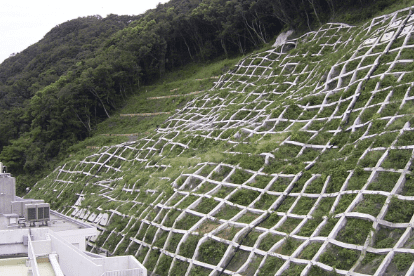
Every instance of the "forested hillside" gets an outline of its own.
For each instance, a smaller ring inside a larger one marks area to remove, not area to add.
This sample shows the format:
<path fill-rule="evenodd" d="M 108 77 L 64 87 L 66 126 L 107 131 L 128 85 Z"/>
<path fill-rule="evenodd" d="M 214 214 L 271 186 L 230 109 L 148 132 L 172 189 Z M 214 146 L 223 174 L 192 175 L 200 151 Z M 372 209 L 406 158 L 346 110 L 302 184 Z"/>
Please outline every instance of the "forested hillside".
<path fill-rule="evenodd" d="M 245 0 L 241 1 L 206 0 L 171 1 L 137 17 L 111 15 L 105 18 L 94 16 L 72 20 L 55 27 L 42 40 L 2 63 L 0 67 L 0 157 L 15 175 L 28 176 L 24 181 L 31 186 L 42 171 L 49 169 L 66 155 L 69 146 L 92 135 L 96 125 L 122 106 L 131 94 L 136 93 L 140 86 L 151 83 L 170 71 L 192 62 L 201 63 L 214 59 L 244 54 L 269 42 L 284 28 L 294 28 L 299 33 L 316 27 L 322 23 L 335 18 L 339 14 L 351 20 L 370 16 L 396 1 L 353 0 L 343 1 L 330 0 L 296 1 Z"/>
<path fill-rule="evenodd" d="M 61 84 L 80 68 L 85 61 L 93 59 L 97 51 L 108 38 L 116 32 L 125 28 L 130 22 L 140 17 L 110 15 L 105 18 L 98 16 L 93 16 L 75 19 L 61 24 L 52 29 L 42 40 L 23 51 L 5 60 L 0 66 L 0 129 L 0 151 L 14 140 L 15 146 L 10 148 L 4 159 L 9 160 L 11 170 L 16 174 L 42 168 L 41 163 L 56 157 L 60 149 L 55 146 L 63 142 L 61 148 L 65 148 L 77 140 L 85 138 L 87 134 L 80 130 L 79 124 L 68 118 L 67 114 L 76 111 L 78 107 L 71 105 L 63 109 L 62 105 L 72 92 L 70 87 L 66 87 L 67 92 L 52 89 Z M 46 102 L 42 107 L 36 105 L 34 95 L 41 95 Z M 70 132 L 74 132 L 74 137 L 70 137 Z M 45 151 L 43 155 L 38 153 Z M 37 129 L 37 133 L 32 132 Z M 40 110 L 35 108 L 44 108 Z"/>

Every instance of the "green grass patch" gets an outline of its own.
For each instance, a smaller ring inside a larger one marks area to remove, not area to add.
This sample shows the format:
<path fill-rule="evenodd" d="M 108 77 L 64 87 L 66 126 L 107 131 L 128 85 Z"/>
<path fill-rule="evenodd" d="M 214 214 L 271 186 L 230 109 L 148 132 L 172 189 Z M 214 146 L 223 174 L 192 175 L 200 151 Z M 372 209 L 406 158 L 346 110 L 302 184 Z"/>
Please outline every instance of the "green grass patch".
<path fill-rule="evenodd" d="M 218 263 L 221 259 L 225 252 L 227 248 L 227 245 L 223 243 L 218 242 L 214 240 L 209 240 L 201 244 L 201 245 L 199 249 L 199 255 L 198 257 L 200 261 L 215 265 L 219 264 Z"/>
<path fill-rule="evenodd" d="M 318 198 L 302 197 L 301 197 L 297 203 L 295 207 L 291 212 L 299 215 L 306 215 L 314 205 L 317 199 Z"/>
<path fill-rule="evenodd" d="M 267 228 L 269 229 L 275 226 L 279 221 L 282 217 L 278 216 L 277 213 L 272 213 L 269 217 L 260 224 L 258 225 L 261 227 Z"/>
<path fill-rule="evenodd" d="M 279 269 L 284 263 L 285 261 L 282 259 L 276 257 L 270 256 L 268 256 L 264 264 L 260 269 L 258 275 L 259 276 L 275 275 L 276 273 Z"/>
<path fill-rule="evenodd" d="M 400 176 L 400 174 L 399 173 L 387 172 L 378 172 L 377 176 L 375 177 L 369 185 L 367 189 L 370 190 L 375 190 L 391 192 L 397 182 Z"/>
<path fill-rule="evenodd" d="M 282 232 L 289 233 L 293 231 L 301 222 L 302 221 L 301 219 L 297 219 L 289 217 L 288 217 L 281 226 L 277 228 L 277 230 Z"/>
<path fill-rule="evenodd" d="M 376 248 L 390 248 L 394 247 L 397 242 L 400 238 L 403 233 L 404 233 L 405 229 L 400 228 L 396 228 L 380 227 L 379 230 L 375 232 L 373 247 Z"/>
<path fill-rule="evenodd" d="M 354 264 L 357 260 L 360 254 L 360 252 L 359 251 L 343 248 L 332 244 L 325 252 L 320 255 L 319 261 L 326 264 L 338 269 L 342 269 L 349 270 Z"/>
<path fill-rule="evenodd" d="M 269 251 L 272 246 L 276 243 L 282 239 L 283 239 L 283 236 L 275 235 L 273 235 L 269 233 L 262 239 L 259 245 L 259 249 L 266 251 Z"/>
<path fill-rule="evenodd" d="M 389 204 L 387 213 L 385 217 L 385 220 L 395 223 L 409 223 L 414 213 L 414 201 L 402 200 L 398 199 L 397 197 L 393 197 L 391 200 L 390 204 Z"/>
<path fill-rule="evenodd" d="M 371 174 L 371 172 L 365 171 L 362 168 L 358 167 L 357 167 L 354 172 L 354 173 L 350 179 L 349 179 L 347 187 L 347 190 L 360 190 L 366 184 L 368 179 Z"/>
<path fill-rule="evenodd" d="M 230 201 L 236 204 L 247 206 L 251 204 L 260 194 L 258 191 L 256 191 L 245 189 L 240 189 L 235 192 L 229 200 Z"/>
<path fill-rule="evenodd" d="M 300 253 L 299 258 L 305 259 L 307 260 L 311 260 L 318 251 L 319 249 L 322 245 L 322 243 L 316 242 L 312 242 L 304 248 L 302 252 Z"/>
<path fill-rule="evenodd" d="M 378 215 L 382 207 L 385 202 L 386 197 L 381 195 L 377 195 L 365 194 L 362 201 L 354 208 L 353 212 L 359 212 L 369 214 L 375 217 Z"/>
<path fill-rule="evenodd" d="M 355 198 L 356 196 L 356 194 L 346 194 L 342 195 L 338 203 L 338 204 L 335 209 L 335 214 L 337 214 L 345 212 L 346 210 Z"/>
<path fill-rule="evenodd" d="M 221 209 L 215 216 L 216 218 L 221 219 L 228 220 L 233 217 L 238 213 L 240 212 L 240 210 L 239 208 L 227 205 Z"/>
<path fill-rule="evenodd" d="M 363 245 L 370 232 L 373 228 L 372 227 L 372 222 L 367 220 L 356 219 L 352 218 L 348 218 L 347 221 L 346 225 L 341 229 L 336 238 L 337 240 L 342 241 L 347 243 Z"/>
<path fill-rule="evenodd" d="M 390 150 L 387 156 L 384 161 L 381 165 L 383 168 L 402 169 L 406 166 L 407 162 L 411 159 L 412 154 L 412 150 Z"/>
<path fill-rule="evenodd" d="M 335 226 L 339 219 L 334 219 L 336 218 L 329 217 L 326 224 L 324 226 L 321 230 L 319 234 L 319 236 L 327 237 L 331 232 Z"/>

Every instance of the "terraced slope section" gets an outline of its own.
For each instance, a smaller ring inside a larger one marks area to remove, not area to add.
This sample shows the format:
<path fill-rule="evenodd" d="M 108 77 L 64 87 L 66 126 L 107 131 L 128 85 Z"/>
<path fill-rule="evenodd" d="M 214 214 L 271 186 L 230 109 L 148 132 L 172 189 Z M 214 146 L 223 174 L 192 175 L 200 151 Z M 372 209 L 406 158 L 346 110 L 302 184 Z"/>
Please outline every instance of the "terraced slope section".
<path fill-rule="evenodd" d="M 114 254 L 133 254 L 151 271 L 160 275 L 411 275 L 414 271 L 414 182 L 413 171 L 414 127 L 414 62 L 414 17 L 408 8 L 391 14 L 378 17 L 358 28 L 342 24 L 326 24 L 317 31 L 308 33 L 280 47 L 253 54 L 243 59 L 216 82 L 213 89 L 200 93 L 155 130 L 133 141 L 101 148 L 80 160 L 70 160 L 36 185 L 29 195 L 51 201 L 58 210 L 79 219 L 94 223 L 102 233 L 88 241 L 90 251 Z"/>

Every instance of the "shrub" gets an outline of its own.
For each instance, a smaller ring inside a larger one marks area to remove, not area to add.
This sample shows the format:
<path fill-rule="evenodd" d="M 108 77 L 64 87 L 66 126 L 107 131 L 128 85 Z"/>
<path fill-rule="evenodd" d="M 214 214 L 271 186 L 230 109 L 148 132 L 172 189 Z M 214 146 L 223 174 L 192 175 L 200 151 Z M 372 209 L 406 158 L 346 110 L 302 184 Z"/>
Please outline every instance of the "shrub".
<path fill-rule="evenodd" d="M 287 237 L 281 247 L 278 248 L 276 252 L 285 255 L 290 255 L 304 242 L 290 237 Z"/>
<path fill-rule="evenodd" d="M 167 250 L 171 252 L 175 252 L 178 245 L 183 236 L 183 234 L 177 233 L 173 233 L 170 235 L 172 235 L 170 239 L 169 244 L 167 248 Z"/>
<path fill-rule="evenodd" d="M 260 234 L 263 234 L 260 232 L 252 231 L 242 240 L 241 244 L 244 245 L 252 247 L 254 245 L 258 238 Z"/>
<path fill-rule="evenodd" d="M 260 200 L 255 203 L 255 208 L 257 208 L 261 209 L 266 210 L 272 205 L 277 198 L 278 197 L 265 193 L 264 193 L 261 198 Z"/>
<path fill-rule="evenodd" d="M 259 188 L 264 189 L 269 183 L 273 178 L 274 177 L 270 176 L 259 175 L 257 176 L 256 176 L 253 183 L 249 183 L 248 185 Z"/>
<path fill-rule="evenodd" d="M 259 226 L 267 228 L 271 228 L 275 226 L 279 221 L 281 218 L 282 217 L 278 216 L 276 212 L 274 213 L 273 213 L 265 220 L 260 224 L 259 225 Z"/>
<path fill-rule="evenodd" d="M 296 199 L 296 197 L 293 197 L 289 196 L 285 198 L 277 210 L 277 211 L 282 212 L 287 212 L 290 208 Z"/>
<path fill-rule="evenodd" d="M 404 131 L 404 133 L 398 138 L 397 145 L 401 146 L 408 145 L 412 145 L 414 140 L 414 131 Z"/>
<path fill-rule="evenodd" d="M 281 275 L 282 276 L 297 276 L 301 275 L 301 273 L 305 267 L 305 265 L 302 265 L 296 264 L 292 262 L 291 264 L 290 262 L 289 268 L 284 271 Z"/>
<path fill-rule="evenodd" d="M 317 252 L 322 245 L 323 244 L 318 242 L 314 242 L 312 243 L 311 243 L 307 246 L 304 249 L 299 256 L 299 258 L 308 259 L 306 260 L 311 260 Z"/>
<path fill-rule="evenodd" d="M 409 196 L 413 196 L 414 194 L 414 177 L 410 175 L 406 175 L 406 180 L 403 188 L 402 195 Z"/>
<path fill-rule="evenodd" d="M 335 270 L 331 271 L 327 271 L 317 266 L 312 266 L 309 272 L 309 275 L 316 275 L 333 276 L 337 276 L 342 275 L 337 273 L 336 274 Z"/>
<path fill-rule="evenodd" d="M 146 263 L 145 261 L 145 266 L 149 271 L 153 271 L 153 269 L 154 269 L 158 259 L 161 253 L 159 250 L 151 250 L 149 257 L 148 256 Z"/>
<path fill-rule="evenodd" d="M 161 276 L 167 276 L 173 259 L 172 258 L 168 256 L 163 254 L 160 258 L 159 263 L 158 261 L 157 267 L 155 273 Z"/>
<path fill-rule="evenodd" d="M 357 166 L 352 176 L 349 180 L 348 183 L 347 190 L 358 190 L 362 188 L 366 183 L 368 179 L 372 172 L 364 171 L 361 167 Z"/>
<path fill-rule="evenodd" d="M 380 260 L 384 259 L 386 255 L 381 255 L 369 252 L 366 252 L 366 254 L 364 258 L 361 263 L 363 265 L 369 264 L 373 264 L 374 262 L 374 260 Z M 377 262 L 378 264 L 378 261 Z"/>
<path fill-rule="evenodd" d="M 319 177 L 315 179 L 309 184 L 308 185 L 305 191 L 307 193 L 320 193 L 322 190 L 325 180 L 325 178 L 323 177 Z"/>

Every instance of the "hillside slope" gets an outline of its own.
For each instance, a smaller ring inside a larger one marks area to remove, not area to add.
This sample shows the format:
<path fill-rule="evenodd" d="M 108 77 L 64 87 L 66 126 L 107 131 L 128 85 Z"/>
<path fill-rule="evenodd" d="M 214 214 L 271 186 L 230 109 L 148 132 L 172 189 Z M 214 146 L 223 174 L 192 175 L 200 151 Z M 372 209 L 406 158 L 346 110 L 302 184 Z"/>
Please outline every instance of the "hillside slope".
<path fill-rule="evenodd" d="M 148 102 L 160 100 L 158 112 L 171 111 L 171 104 L 180 109 L 156 121 L 154 128 L 146 133 L 135 133 L 128 142 L 85 150 L 69 159 L 46 178 L 36 184 L 28 196 L 42 198 L 52 203 L 53 208 L 72 216 L 95 224 L 101 232 L 100 237 L 88 240 L 90 250 L 112 254 L 133 254 L 151 271 L 159 275 L 232 275 L 327 275 L 334 269 L 332 273 L 358 275 L 411 275 L 414 270 L 414 244 L 412 227 L 414 210 L 414 183 L 412 175 L 414 140 L 413 100 L 414 18 L 409 8 L 379 17 L 359 27 L 342 24 L 326 24 L 317 31 L 306 34 L 280 47 L 253 54 L 241 60 L 215 83 L 213 89 L 192 94 L 183 108 L 171 98 L 146 98 Z M 122 120 L 143 120 L 144 112 L 129 110 Z"/>

